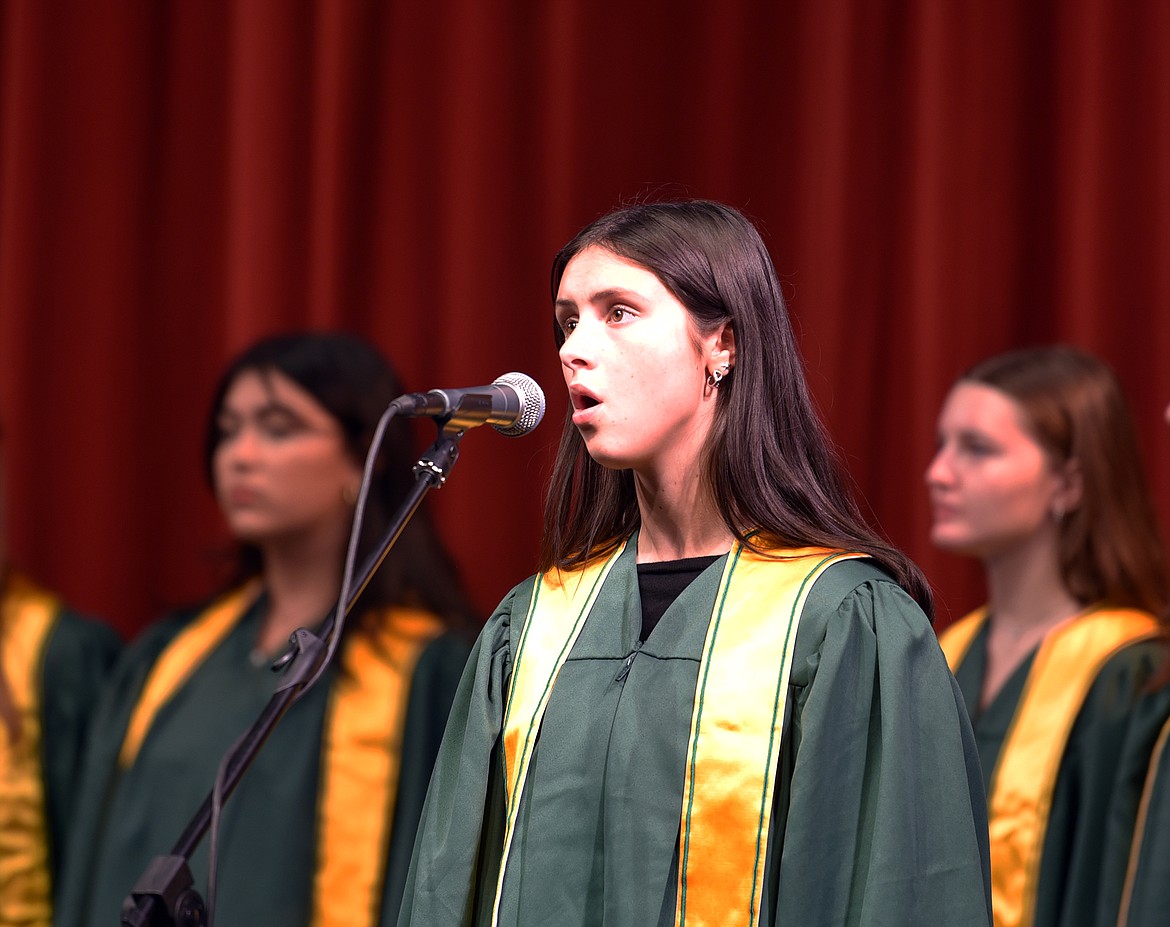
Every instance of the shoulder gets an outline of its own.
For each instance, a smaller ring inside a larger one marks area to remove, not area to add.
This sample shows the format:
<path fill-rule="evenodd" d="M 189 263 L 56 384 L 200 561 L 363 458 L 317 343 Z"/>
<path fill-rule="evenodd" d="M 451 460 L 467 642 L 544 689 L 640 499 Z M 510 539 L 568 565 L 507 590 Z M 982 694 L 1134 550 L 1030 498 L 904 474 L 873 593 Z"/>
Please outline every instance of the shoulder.
<path fill-rule="evenodd" d="M 136 693 L 166 647 L 189 625 L 202 613 L 200 607 L 190 607 L 167 613 L 140 630 L 121 651 L 116 660 L 110 678 L 110 687 L 113 692 Z"/>
<path fill-rule="evenodd" d="M 60 611 L 49 635 L 44 652 L 42 679 L 46 718 L 58 723 L 64 717 L 84 717 L 93 709 L 94 703 L 110 676 L 122 646 L 121 638 L 106 624 L 63 607 Z"/>
<path fill-rule="evenodd" d="M 798 668 L 804 666 L 812 673 L 827 653 L 875 664 L 880 652 L 884 661 L 926 660 L 946 665 L 929 619 L 910 595 L 873 561 L 864 558 L 837 562 L 829 566 L 814 583 L 803 608 L 797 634 L 793 681 L 798 681 Z"/>
<path fill-rule="evenodd" d="M 507 593 L 493 611 L 479 637 L 480 645 L 490 640 L 496 647 L 506 643 L 509 637 L 513 637 L 519 634 L 532 603 L 534 593 L 541 578 L 540 574 L 534 574 L 516 585 Z"/>
<path fill-rule="evenodd" d="M 916 628 L 931 629 L 929 620 L 909 594 L 873 560 L 866 557 L 835 562 L 823 571 L 810 590 L 802 615 L 802 622 L 823 623 L 827 629 L 835 618 L 843 618 L 847 622 L 859 622 L 875 634 L 885 622 L 908 623 Z"/>
<path fill-rule="evenodd" d="M 1159 639 L 1142 638 L 1123 643 L 1102 662 L 1086 697 L 1085 705 L 1111 713 L 1128 711 L 1136 700 L 1147 694 L 1153 696 L 1155 702 L 1163 700 L 1167 696 L 1148 692 L 1150 682 L 1160 670 L 1165 656 L 1165 644 Z"/>
<path fill-rule="evenodd" d="M 50 635 L 48 659 L 62 659 L 70 661 L 89 662 L 108 667 L 122 647 L 121 637 L 106 623 L 63 606 L 60 610 Z"/>

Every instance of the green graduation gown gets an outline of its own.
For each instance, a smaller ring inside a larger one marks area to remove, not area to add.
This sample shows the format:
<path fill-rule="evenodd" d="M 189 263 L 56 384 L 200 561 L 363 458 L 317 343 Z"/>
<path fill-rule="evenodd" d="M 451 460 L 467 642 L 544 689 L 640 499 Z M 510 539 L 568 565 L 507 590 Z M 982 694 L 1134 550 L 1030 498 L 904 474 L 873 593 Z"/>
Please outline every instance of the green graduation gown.
<path fill-rule="evenodd" d="M 250 657 L 265 600 L 261 597 L 158 712 L 132 766 L 120 770 L 118 757 L 127 726 L 156 658 L 195 615 L 184 613 L 147 630 L 120 663 L 100 713 L 99 732 L 89 752 L 77 820 L 71 835 L 56 927 L 119 924 L 122 902 L 153 858 L 168 853 L 212 787 L 220 759 L 229 746 L 260 714 L 281 679 L 265 665 L 257 666 Z M 224 807 L 220 831 L 216 927 L 295 926 L 310 923 L 317 850 L 317 816 L 322 740 L 330 692 L 338 676 L 334 663 L 320 682 L 287 712 Z M 414 832 L 449 706 L 469 651 L 465 642 L 451 634 L 441 634 L 424 647 L 411 680 L 403 735 L 400 773 L 383 886 L 381 923 L 393 923 L 405 878 Z M 190 861 L 196 889 L 205 896 L 209 843 L 205 838 Z"/>
<path fill-rule="evenodd" d="M 39 707 L 39 743 L 27 745 L 32 749 L 39 749 L 39 764 L 43 787 L 43 821 L 50 885 L 57 882 L 66 836 L 75 811 L 75 799 L 84 748 L 100 691 L 122 645 L 119 636 L 109 627 L 58 604 L 39 653 L 39 665 L 32 675 L 38 692 L 32 697 Z M 0 621 L 0 646 L 4 646 L 13 630 L 4 624 L 22 620 L 22 604 L 26 593 L 41 594 L 30 582 L 11 573 L 1 578 L 3 617 Z M 7 907 L 6 886 L 0 886 L 0 923 L 18 922 L 18 915 Z M 12 692 L 18 706 L 31 694 Z M 10 776 L 14 770 L 3 769 L 0 775 Z M 7 838 L 0 847 L 1 854 L 8 845 Z"/>
<path fill-rule="evenodd" d="M 1144 693 L 1137 707 L 1125 749 L 1120 758 L 1120 773 L 1128 781 L 1145 780 L 1141 798 L 1135 788 L 1122 789 L 1114 797 L 1108 836 L 1099 924 L 1105 927 L 1165 927 L 1170 909 L 1170 719 L 1170 685 Z"/>
<path fill-rule="evenodd" d="M 1106 834 L 1112 832 L 1118 844 L 1128 844 L 1149 749 L 1149 725 L 1133 712 L 1160 658 L 1160 646 L 1154 641 L 1141 641 L 1124 647 L 1105 662 L 1088 692 L 1072 727 L 1056 780 L 1037 880 L 1034 927 L 1089 927 L 1116 923 L 1116 897 L 1109 903 L 1103 890 L 1103 875 L 1115 865 L 1109 860 L 1119 854 Z M 1018 667 L 990 704 L 980 711 L 979 700 L 987 661 L 987 624 L 975 636 L 955 675 L 971 716 L 980 758 L 989 787 L 1027 682 L 1035 652 Z M 1118 810 L 1120 805 L 1130 808 L 1128 813 Z"/>
<path fill-rule="evenodd" d="M 797 634 L 766 862 L 760 924 L 964 927 L 990 924 L 986 815 L 982 782 L 965 709 L 925 615 L 900 588 L 867 561 L 846 561 L 827 568 L 808 596 Z M 636 645 L 642 619 L 635 560 L 636 542 L 632 540 L 613 567 L 552 691 L 523 794 L 502 893 L 501 925 L 597 925 L 631 927 L 674 923 L 684 765 L 700 656 L 726 558 L 719 558 L 679 595 L 641 646 Z M 482 633 L 460 686 L 428 795 L 399 924 L 426 927 L 491 924 L 504 821 L 500 735 L 511 663 L 535 581 L 529 578 L 506 597 Z"/>

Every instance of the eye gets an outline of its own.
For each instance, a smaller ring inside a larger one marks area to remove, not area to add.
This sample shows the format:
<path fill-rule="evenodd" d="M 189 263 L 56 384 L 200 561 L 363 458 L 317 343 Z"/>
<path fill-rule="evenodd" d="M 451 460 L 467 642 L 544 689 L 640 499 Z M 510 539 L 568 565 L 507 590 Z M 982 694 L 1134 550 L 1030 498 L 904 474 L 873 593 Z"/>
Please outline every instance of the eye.
<path fill-rule="evenodd" d="M 230 416 L 225 414 L 218 417 L 215 424 L 216 438 L 216 442 L 221 443 L 235 437 L 239 429 L 239 420 L 234 416 Z"/>
<path fill-rule="evenodd" d="M 577 326 L 577 318 L 569 318 L 560 322 L 560 327 L 563 334 L 567 336 L 573 332 Z"/>
<path fill-rule="evenodd" d="M 975 457 L 985 457 L 993 455 L 998 450 L 995 446 L 989 442 L 976 438 L 968 438 L 961 443 L 961 450 L 970 456 Z"/>
<path fill-rule="evenodd" d="M 282 410 L 273 410 L 262 416 L 259 423 L 260 430 L 265 437 L 275 440 L 280 440 L 294 436 L 305 429 L 305 423 L 297 417 Z"/>

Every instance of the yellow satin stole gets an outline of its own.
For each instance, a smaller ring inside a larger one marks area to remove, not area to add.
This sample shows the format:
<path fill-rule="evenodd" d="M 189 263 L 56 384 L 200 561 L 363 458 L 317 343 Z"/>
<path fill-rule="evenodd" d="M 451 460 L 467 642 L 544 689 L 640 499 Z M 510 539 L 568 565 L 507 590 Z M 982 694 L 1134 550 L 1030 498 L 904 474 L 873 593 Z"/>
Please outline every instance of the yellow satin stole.
<path fill-rule="evenodd" d="M 0 731 L 0 922 L 48 927 L 52 914 L 52 895 L 42 755 L 41 704 L 45 646 L 60 612 L 60 600 L 17 575 L 11 575 L 4 590 L 0 620 L 0 649 L 5 677 L 20 720 L 20 734 L 14 743 L 5 731 Z"/>
<path fill-rule="evenodd" d="M 321 785 L 317 800 L 318 830 L 317 869 L 314 878 L 312 927 L 361 927 L 378 924 L 386 860 L 397 794 L 406 711 L 414 669 L 424 648 L 444 630 L 440 620 L 428 612 L 402 608 L 388 610 L 375 638 L 354 634 L 343 644 L 340 655 L 342 671 L 336 675 L 330 695 L 321 750 Z M 259 584 L 251 583 L 215 602 L 177 635 L 156 661 L 127 730 L 120 759 L 123 768 L 132 764 L 157 712 L 236 625 L 260 592 Z"/>
<path fill-rule="evenodd" d="M 1125 646 L 1157 635 L 1157 623 L 1150 614 L 1137 610 L 1096 607 L 1050 632 L 1040 644 L 990 782 L 989 805 L 993 915 L 996 927 L 1032 927 L 1042 850 L 1058 773 L 1071 730 L 1092 685 L 1105 662 Z M 944 631 L 939 639 L 952 670 L 957 668 L 987 618 L 986 609 L 979 609 Z"/>
<path fill-rule="evenodd" d="M 680 865 L 675 925 L 699 927 L 758 923 L 766 849 L 791 662 L 800 615 L 812 583 L 830 563 L 860 555 L 812 548 L 777 552 L 783 559 L 762 557 L 736 543 L 727 560 L 701 658 L 688 743 L 680 823 Z M 620 549 L 574 573 L 551 572 L 538 578 L 517 648 L 504 723 L 507 819 L 493 921 L 497 925 L 507 862 L 537 732 L 560 669 L 581 631 Z"/>

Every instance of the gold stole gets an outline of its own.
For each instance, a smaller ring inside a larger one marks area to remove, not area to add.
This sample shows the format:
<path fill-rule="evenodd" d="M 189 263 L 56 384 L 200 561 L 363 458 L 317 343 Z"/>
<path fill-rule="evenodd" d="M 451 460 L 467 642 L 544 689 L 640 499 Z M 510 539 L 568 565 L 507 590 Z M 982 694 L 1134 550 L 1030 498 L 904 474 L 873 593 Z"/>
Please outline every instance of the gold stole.
<path fill-rule="evenodd" d="M 763 557 L 736 544 L 728 558 L 708 628 L 698 675 L 686 761 L 680 825 L 680 865 L 675 925 L 706 927 L 727 923 L 757 924 L 779 748 L 796 631 L 807 594 L 816 578 L 832 562 L 861 555 L 817 549 L 785 550 L 782 560 Z M 529 771 L 535 737 L 561 666 L 575 643 L 611 567 L 622 548 L 572 574 L 548 573 L 537 580 L 516 652 L 504 724 L 507 819 L 493 921 L 497 924 L 503 884 L 522 791 Z"/>
<path fill-rule="evenodd" d="M 366 635 L 351 635 L 341 648 L 341 670 L 332 683 L 321 748 L 321 786 L 317 799 L 318 831 L 317 867 L 314 878 L 312 927 L 361 927 L 378 923 L 386 859 L 397 794 L 406 712 L 413 672 L 423 649 L 444 630 L 439 619 L 427 612 L 396 607 L 387 611 L 375 640 Z M 251 583 L 213 603 L 168 645 L 153 667 L 126 733 L 120 758 L 123 769 L 132 764 L 157 712 L 228 634 L 259 595 L 259 583 Z"/>
<path fill-rule="evenodd" d="M 1040 859 L 1058 773 L 1071 730 L 1092 684 L 1108 659 L 1128 644 L 1157 635 L 1157 621 L 1148 613 L 1131 609 L 1095 608 L 1048 633 L 1038 650 L 992 776 L 989 803 L 993 910 L 995 927 L 1031 927 L 1034 917 Z M 942 633 L 941 642 L 952 670 L 958 666 L 988 615 L 982 608 Z"/>
<path fill-rule="evenodd" d="M 5 923 L 49 926 L 52 914 L 45 790 L 42 759 L 41 692 L 45 645 L 60 613 L 60 600 L 13 573 L 3 591 L 0 639 L 4 671 L 14 705 L 22 720 L 18 742 L 10 743 L 7 733 L 0 730 L 0 910 Z"/>
<path fill-rule="evenodd" d="M 1119 908 L 1118 927 L 1127 927 L 1137 869 L 1141 856 L 1145 832 L 1148 825 L 1148 815 L 1152 794 L 1158 781 L 1158 773 L 1170 736 L 1170 719 L 1163 726 L 1156 741 L 1149 762 L 1149 771 L 1144 785 L 1134 829 L 1121 902 Z"/>

